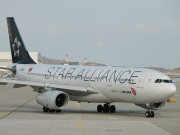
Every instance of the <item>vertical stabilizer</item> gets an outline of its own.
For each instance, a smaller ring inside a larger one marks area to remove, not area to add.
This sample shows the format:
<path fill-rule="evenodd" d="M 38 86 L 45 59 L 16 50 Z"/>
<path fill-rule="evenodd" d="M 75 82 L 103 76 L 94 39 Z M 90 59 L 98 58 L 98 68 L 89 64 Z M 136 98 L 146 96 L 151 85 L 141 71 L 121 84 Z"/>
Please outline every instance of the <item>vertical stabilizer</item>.
<path fill-rule="evenodd" d="M 13 17 L 7 17 L 7 21 L 8 29 L 9 37 L 11 52 L 12 57 L 12 61 L 13 63 L 26 64 L 36 64 L 32 59 L 29 54 L 23 42 L 22 38 L 20 34 L 20 32 L 19 32 Z"/>

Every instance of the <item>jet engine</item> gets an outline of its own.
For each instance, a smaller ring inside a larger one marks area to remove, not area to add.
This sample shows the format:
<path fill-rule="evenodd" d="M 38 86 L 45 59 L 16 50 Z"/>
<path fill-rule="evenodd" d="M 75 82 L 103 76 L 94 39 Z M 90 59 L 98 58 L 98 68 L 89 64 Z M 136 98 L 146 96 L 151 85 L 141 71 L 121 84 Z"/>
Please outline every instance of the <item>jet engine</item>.
<path fill-rule="evenodd" d="M 47 91 L 38 95 L 36 99 L 38 104 L 39 104 L 47 108 L 55 110 L 60 110 L 64 109 L 68 106 L 69 100 L 69 96 L 65 93 L 61 91 L 55 90 L 56 91 L 52 90 L 54 91 Z"/>
<path fill-rule="evenodd" d="M 161 109 L 164 108 L 166 101 L 162 101 L 164 102 L 153 103 L 139 104 L 134 104 L 136 105 L 149 110 L 151 108 L 153 110 Z"/>

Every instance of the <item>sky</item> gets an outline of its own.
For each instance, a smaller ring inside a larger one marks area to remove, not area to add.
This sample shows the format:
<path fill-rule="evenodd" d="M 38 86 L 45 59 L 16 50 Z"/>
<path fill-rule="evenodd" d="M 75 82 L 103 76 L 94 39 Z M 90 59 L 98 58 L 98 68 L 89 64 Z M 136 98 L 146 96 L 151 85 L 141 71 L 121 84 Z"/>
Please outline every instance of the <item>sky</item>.
<path fill-rule="evenodd" d="M 180 67 L 180 0 L 96 0 L 32 0 L 28 1 L 22 0 L 0 0 L 0 51 L 10 51 L 6 17 L 14 17 L 17 25 L 28 51 L 41 52 L 42 56 L 45 56 L 49 58 L 64 60 L 65 58 L 65 54 L 69 54 L 69 61 L 74 61 L 83 62 L 86 57 L 88 62 L 96 62 L 114 66 L 141 67 L 161 67 L 171 69 Z"/>

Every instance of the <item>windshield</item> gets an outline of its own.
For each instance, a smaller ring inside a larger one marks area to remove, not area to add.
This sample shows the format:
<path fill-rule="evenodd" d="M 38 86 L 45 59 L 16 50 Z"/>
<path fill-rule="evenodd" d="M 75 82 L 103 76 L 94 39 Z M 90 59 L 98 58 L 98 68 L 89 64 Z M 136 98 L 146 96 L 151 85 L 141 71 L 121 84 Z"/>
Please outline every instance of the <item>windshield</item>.
<path fill-rule="evenodd" d="M 155 83 L 163 83 L 161 82 L 166 83 L 173 83 L 173 81 L 172 80 L 162 79 L 157 79 L 156 78 Z"/>

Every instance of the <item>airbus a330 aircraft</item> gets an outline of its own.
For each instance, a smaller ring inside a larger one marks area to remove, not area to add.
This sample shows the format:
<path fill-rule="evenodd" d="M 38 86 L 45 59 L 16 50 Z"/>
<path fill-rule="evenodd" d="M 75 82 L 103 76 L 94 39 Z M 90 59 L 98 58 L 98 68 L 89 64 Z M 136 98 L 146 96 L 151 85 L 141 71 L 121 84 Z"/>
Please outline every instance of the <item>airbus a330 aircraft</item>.
<path fill-rule="evenodd" d="M 11 79 L 1 78 L 0 83 L 4 85 L 10 83 L 14 84 L 14 88 L 28 86 L 32 87 L 34 91 L 40 93 L 37 97 L 37 103 L 43 106 L 43 112 L 60 112 L 67 107 L 70 100 L 75 101 L 82 102 L 86 102 L 101 103 L 105 105 L 97 105 L 97 111 L 106 113 L 109 112 L 114 113 L 116 110 L 115 106 L 110 104 L 114 102 L 122 102 L 133 103 L 148 110 L 145 114 L 146 117 L 154 117 L 153 109 L 159 109 L 164 107 L 166 100 L 172 96 L 176 92 L 176 88 L 174 84 L 170 78 L 164 74 L 154 70 L 142 68 L 111 67 L 80 66 L 64 65 L 53 65 L 37 64 L 33 61 L 28 52 L 24 44 L 16 25 L 13 17 L 8 17 L 7 20 L 10 44 L 11 51 L 13 64 L 8 65 L 5 69 L 10 70 L 15 74 L 18 79 Z"/>

